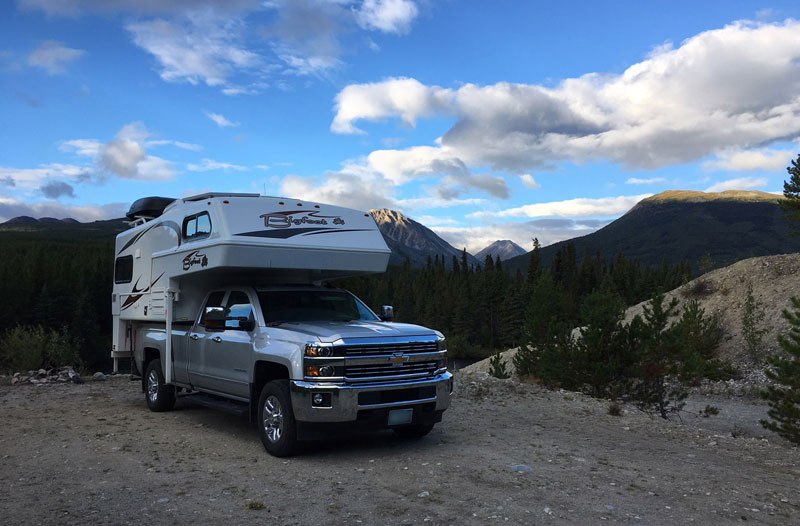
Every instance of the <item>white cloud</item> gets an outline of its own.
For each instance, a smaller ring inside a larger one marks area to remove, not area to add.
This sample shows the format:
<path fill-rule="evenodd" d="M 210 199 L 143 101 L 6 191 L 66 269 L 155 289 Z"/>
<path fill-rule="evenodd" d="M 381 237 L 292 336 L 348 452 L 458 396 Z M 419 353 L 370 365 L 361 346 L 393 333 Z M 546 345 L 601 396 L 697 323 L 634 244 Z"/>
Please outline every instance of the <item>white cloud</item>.
<path fill-rule="evenodd" d="M 209 86 L 225 87 L 232 75 L 239 70 L 254 70 L 263 62 L 260 56 L 246 49 L 240 41 L 240 35 L 243 31 L 243 22 L 234 18 L 218 18 L 218 14 L 209 11 L 202 13 L 192 13 L 180 21 L 157 20 L 136 22 L 127 25 L 126 29 L 132 34 L 134 43 L 154 56 L 160 65 L 160 77 L 167 82 L 185 82 L 195 85 L 202 82 Z"/>
<path fill-rule="evenodd" d="M 3 181 L 8 186 L 25 190 L 30 190 L 37 189 L 51 181 L 60 181 L 77 179 L 89 172 L 88 168 L 82 166 L 53 163 L 41 165 L 37 168 L 20 169 L 16 168 L 0 166 L 0 181 Z"/>
<path fill-rule="evenodd" d="M 101 142 L 94 139 L 77 139 L 75 140 L 71 140 L 63 141 L 59 146 L 59 150 L 67 152 L 69 151 L 73 151 L 79 155 L 83 156 L 94 157 L 99 154 L 103 145 Z"/>
<path fill-rule="evenodd" d="M 380 83 L 347 85 L 337 96 L 331 130 L 338 133 L 364 133 L 356 126 L 359 120 L 377 121 L 396 116 L 412 126 L 417 119 L 440 115 L 452 115 L 458 120 L 441 138 L 440 147 L 468 166 L 487 166 L 493 171 L 507 171 L 518 174 L 568 161 L 578 163 L 609 160 L 630 169 L 652 169 L 692 162 L 714 154 L 745 147 L 800 138 L 800 22 L 789 20 L 775 24 L 738 22 L 716 30 L 703 32 L 684 41 L 679 47 L 660 46 L 645 59 L 618 75 L 593 73 L 565 80 L 553 88 L 536 85 L 502 83 L 486 86 L 467 84 L 455 90 L 423 85 L 414 79 L 388 79 Z"/>
<path fill-rule="evenodd" d="M 72 62 L 85 54 L 84 50 L 69 48 L 62 43 L 54 40 L 48 40 L 40 43 L 38 47 L 28 55 L 27 60 L 29 65 L 43 68 L 51 75 L 59 74 L 65 72 L 65 65 Z"/>
<path fill-rule="evenodd" d="M 642 185 L 655 184 L 666 183 L 667 181 L 664 177 L 645 178 L 647 179 L 640 178 L 636 178 L 632 177 L 626 180 L 626 184 Z"/>
<path fill-rule="evenodd" d="M 145 147 L 168 145 L 174 146 L 185 150 L 192 151 L 200 151 L 204 148 L 201 145 L 171 140 L 149 140 L 144 143 Z"/>
<path fill-rule="evenodd" d="M 737 178 L 719 182 L 709 187 L 704 191 L 709 192 L 721 192 L 729 190 L 745 190 L 767 186 L 767 178 Z"/>
<path fill-rule="evenodd" d="M 643 199 L 652 196 L 652 194 L 643 194 L 634 196 L 623 196 L 592 199 L 593 198 L 579 198 L 562 201 L 532 204 L 496 212 L 487 211 L 475 212 L 467 217 L 484 218 L 527 217 L 531 218 L 554 217 L 567 217 L 571 218 L 586 217 L 601 217 L 618 216 L 628 211 L 637 203 Z"/>
<path fill-rule="evenodd" d="M 521 174 L 520 178 L 525 186 L 532 189 L 540 189 L 541 185 L 529 174 Z"/>
<path fill-rule="evenodd" d="M 410 29 L 411 24 L 419 12 L 415 3 L 410 0 L 364 0 L 360 8 L 355 12 L 356 20 L 363 29 L 376 30 L 387 33 L 406 34 Z"/>
<path fill-rule="evenodd" d="M 187 169 L 190 171 L 200 172 L 218 170 L 219 171 L 249 171 L 249 167 L 221 162 L 219 162 L 209 158 L 203 158 L 200 164 L 193 164 L 191 163 L 187 165 Z"/>
<path fill-rule="evenodd" d="M 211 120 L 216 123 L 220 127 L 237 127 L 241 124 L 238 122 L 233 122 L 229 120 L 220 114 L 206 111 L 204 111 L 205 115 Z"/>
<path fill-rule="evenodd" d="M 418 118 L 452 111 L 452 91 L 437 87 L 427 87 L 415 79 L 409 78 L 394 78 L 380 83 L 356 84 L 347 86 L 335 97 L 335 108 L 336 114 L 330 128 L 334 133 L 365 133 L 353 124 L 356 120 L 378 120 L 397 115 L 408 125 L 414 126 Z"/>
<path fill-rule="evenodd" d="M 50 16 L 68 16 L 73 17 L 88 13 L 108 13 L 127 12 L 141 14 L 165 14 L 178 13 L 192 9 L 213 9 L 223 11 L 235 11 L 254 7 L 259 4 L 259 0 L 172 0 L 168 1 L 158 0 L 16 0 L 22 9 L 35 10 L 40 10 Z"/>
<path fill-rule="evenodd" d="M 796 153 L 792 150 L 777 150 L 763 149 L 761 150 L 748 150 L 723 152 L 717 155 L 717 160 L 703 162 L 703 169 L 707 171 L 715 171 L 719 170 L 730 171 L 748 171 L 761 170 L 773 172 L 783 172 Z"/>
<path fill-rule="evenodd" d="M 361 174 L 349 172 L 347 168 L 341 172 L 329 173 L 319 179 L 312 179 L 291 175 L 287 176 L 281 183 L 280 195 L 292 196 L 303 199 L 321 202 L 363 210 L 368 210 L 374 208 L 398 208 L 394 193 L 394 188 L 391 183 L 379 177 L 365 177 Z"/>

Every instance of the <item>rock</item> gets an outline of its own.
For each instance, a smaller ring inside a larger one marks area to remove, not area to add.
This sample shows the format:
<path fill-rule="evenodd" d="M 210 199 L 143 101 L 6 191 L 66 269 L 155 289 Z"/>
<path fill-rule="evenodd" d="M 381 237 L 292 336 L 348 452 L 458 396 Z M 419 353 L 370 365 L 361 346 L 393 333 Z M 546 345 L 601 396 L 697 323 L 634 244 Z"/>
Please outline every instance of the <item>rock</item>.
<path fill-rule="evenodd" d="M 74 373 L 71 377 L 72 381 L 76 384 L 80 384 L 84 383 L 79 374 L 78 373 Z"/>
<path fill-rule="evenodd" d="M 18 384 L 20 381 L 20 377 L 17 375 L 15 375 L 11 380 L 11 384 L 14 385 Z"/>
<path fill-rule="evenodd" d="M 427 491 L 421 491 L 417 496 L 421 498 L 425 498 L 430 496 L 430 493 Z"/>
<path fill-rule="evenodd" d="M 533 468 L 527 465 L 522 464 L 519 464 L 511 466 L 511 470 L 515 471 L 519 473 L 530 472 L 534 469 Z"/>
<path fill-rule="evenodd" d="M 107 379 L 106 375 L 103 373 L 98 371 L 93 374 L 92 378 L 96 381 L 106 381 Z"/>

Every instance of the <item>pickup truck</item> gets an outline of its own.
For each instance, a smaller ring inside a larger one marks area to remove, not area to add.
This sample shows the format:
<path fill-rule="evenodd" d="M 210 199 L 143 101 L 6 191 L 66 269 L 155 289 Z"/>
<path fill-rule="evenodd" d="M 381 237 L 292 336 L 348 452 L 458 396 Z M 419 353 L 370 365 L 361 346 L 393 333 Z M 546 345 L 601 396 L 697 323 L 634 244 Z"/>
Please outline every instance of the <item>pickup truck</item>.
<path fill-rule="evenodd" d="M 174 321 L 169 332 L 163 323 L 142 321 L 133 325 L 133 360 L 142 374 L 142 388 L 151 411 L 171 411 L 179 395 L 204 405 L 246 414 L 256 423 L 264 446 L 271 455 L 286 456 L 297 452 L 298 442 L 337 427 L 391 428 L 401 437 L 418 438 L 428 434 L 449 406 L 454 380 L 448 371 L 445 339 L 439 332 L 416 325 L 394 323 L 390 306 L 379 317 L 355 296 L 344 290 L 310 284 L 306 285 L 235 286 L 209 287 L 194 321 Z M 167 384 L 162 361 L 171 354 L 172 378 Z M 171 353 L 165 353 L 167 334 L 171 334 Z"/>

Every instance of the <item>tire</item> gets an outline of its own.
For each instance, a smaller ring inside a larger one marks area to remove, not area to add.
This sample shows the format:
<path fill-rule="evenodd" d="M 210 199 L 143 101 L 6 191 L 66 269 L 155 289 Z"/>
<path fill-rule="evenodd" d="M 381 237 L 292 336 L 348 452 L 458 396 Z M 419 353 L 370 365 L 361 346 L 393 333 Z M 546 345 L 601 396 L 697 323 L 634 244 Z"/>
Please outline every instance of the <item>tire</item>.
<path fill-rule="evenodd" d="M 409 440 L 416 440 L 421 438 L 428 434 L 433 428 L 435 424 L 419 424 L 417 425 L 409 425 L 393 428 L 393 431 L 401 438 Z"/>
<path fill-rule="evenodd" d="M 150 410 L 156 412 L 172 411 L 176 399 L 174 386 L 165 384 L 164 377 L 159 359 L 155 359 L 150 361 L 145 371 L 144 382 L 146 402 Z"/>
<path fill-rule="evenodd" d="M 260 395 L 258 406 L 258 424 L 260 438 L 267 452 L 275 457 L 284 457 L 294 455 L 298 449 L 297 438 L 297 429 L 290 398 L 288 380 L 273 380 L 264 385 Z"/>

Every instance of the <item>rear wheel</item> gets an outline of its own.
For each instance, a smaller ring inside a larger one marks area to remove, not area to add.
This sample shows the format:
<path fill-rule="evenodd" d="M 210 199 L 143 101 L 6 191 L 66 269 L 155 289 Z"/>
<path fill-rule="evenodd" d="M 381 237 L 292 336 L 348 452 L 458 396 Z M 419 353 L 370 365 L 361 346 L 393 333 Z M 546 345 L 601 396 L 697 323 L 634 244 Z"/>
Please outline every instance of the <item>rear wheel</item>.
<path fill-rule="evenodd" d="M 393 428 L 394 432 L 400 437 L 405 439 L 414 440 L 419 439 L 430 433 L 434 426 L 434 424 L 419 424 L 417 425 L 409 425 Z"/>
<path fill-rule="evenodd" d="M 274 380 L 265 384 L 259 397 L 258 414 L 259 435 L 267 452 L 276 457 L 292 456 L 297 450 L 297 440 L 296 423 L 291 405 L 291 399 L 289 394 L 288 381 L 284 380 Z"/>
<path fill-rule="evenodd" d="M 145 393 L 147 404 L 151 411 L 158 412 L 162 412 L 172 410 L 175 404 L 175 390 L 174 386 L 165 384 L 161 364 L 159 359 L 155 359 L 149 362 L 145 372 Z"/>

